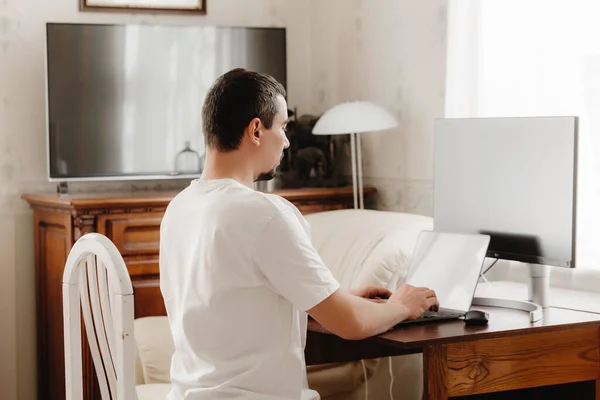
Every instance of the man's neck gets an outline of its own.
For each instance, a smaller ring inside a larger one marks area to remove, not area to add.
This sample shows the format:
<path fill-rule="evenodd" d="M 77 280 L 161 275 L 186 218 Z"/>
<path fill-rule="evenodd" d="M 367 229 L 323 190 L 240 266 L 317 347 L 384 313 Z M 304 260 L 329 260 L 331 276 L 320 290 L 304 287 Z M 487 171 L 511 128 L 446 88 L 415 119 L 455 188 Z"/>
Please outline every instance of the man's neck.
<path fill-rule="evenodd" d="M 219 152 L 213 149 L 207 149 L 206 158 L 203 172 L 200 179 L 205 180 L 223 179 L 227 178 L 232 179 L 252 189 L 254 180 L 254 174 L 252 169 L 249 164 L 248 159 L 238 152 L 231 152 L 227 153 Z"/>

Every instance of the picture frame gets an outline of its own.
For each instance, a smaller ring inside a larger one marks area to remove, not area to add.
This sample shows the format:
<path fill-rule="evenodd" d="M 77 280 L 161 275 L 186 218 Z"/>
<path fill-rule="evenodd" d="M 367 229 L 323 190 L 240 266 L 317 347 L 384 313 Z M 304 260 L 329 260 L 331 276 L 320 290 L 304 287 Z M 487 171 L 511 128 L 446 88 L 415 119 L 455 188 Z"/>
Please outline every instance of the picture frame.
<path fill-rule="evenodd" d="M 179 13 L 184 13 L 202 15 L 206 14 L 206 4 L 207 0 L 80 0 L 80 9 L 83 11 L 98 11 L 103 12 L 110 11 L 133 12 L 156 12 Z"/>

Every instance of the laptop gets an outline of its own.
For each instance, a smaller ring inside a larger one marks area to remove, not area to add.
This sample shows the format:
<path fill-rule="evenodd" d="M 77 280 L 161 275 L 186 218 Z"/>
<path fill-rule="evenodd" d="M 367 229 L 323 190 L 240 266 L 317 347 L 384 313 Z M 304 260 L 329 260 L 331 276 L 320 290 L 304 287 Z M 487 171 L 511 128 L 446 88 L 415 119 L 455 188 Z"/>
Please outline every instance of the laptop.
<path fill-rule="evenodd" d="M 490 236 L 481 234 L 470 234 L 422 231 L 418 237 L 405 281 L 405 283 L 418 287 L 427 287 L 434 290 L 440 303 L 440 308 L 438 312 L 426 311 L 422 317 L 418 319 L 400 322 L 397 326 L 413 323 L 451 319 L 460 319 L 470 309 L 490 241 Z"/>

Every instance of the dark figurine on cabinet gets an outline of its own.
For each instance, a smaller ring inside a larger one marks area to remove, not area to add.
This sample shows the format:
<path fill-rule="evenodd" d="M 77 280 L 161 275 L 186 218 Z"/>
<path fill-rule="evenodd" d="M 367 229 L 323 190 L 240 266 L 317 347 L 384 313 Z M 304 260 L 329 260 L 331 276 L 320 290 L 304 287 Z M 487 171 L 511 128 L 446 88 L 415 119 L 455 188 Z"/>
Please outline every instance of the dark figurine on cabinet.
<path fill-rule="evenodd" d="M 319 117 L 311 115 L 303 115 L 296 118 L 294 112 L 289 110 L 290 119 L 288 126 L 287 133 L 290 143 L 290 147 L 284 151 L 284 158 L 280 166 L 281 188 L 316 187 L 337 187 L 346 186 L 348 182 L 345 171 L 349 158 L 349 135 L 313 135 L 312 131 Z"/>

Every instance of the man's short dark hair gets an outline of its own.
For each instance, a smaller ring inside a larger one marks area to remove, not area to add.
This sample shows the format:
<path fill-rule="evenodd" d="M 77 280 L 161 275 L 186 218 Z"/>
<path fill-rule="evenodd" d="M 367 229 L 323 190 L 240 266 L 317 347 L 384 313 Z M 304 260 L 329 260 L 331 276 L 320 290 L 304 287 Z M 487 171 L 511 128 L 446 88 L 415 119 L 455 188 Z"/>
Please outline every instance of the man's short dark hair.
<path fill-rule="evenodd" d="M 230 71 L 219 77 L 209 90 L 205 99 L 202 111 L 203 125 L 203 130 L 206 146 L 225 152 L 236 150 L 240 145 L 245 129 L 253 118 L 259 118 L 267 129 L 271 127 L 278 108 L 277 103 L 277 96 L 281 94 L 285 99 L 286 92 L 283 86 L 272 77 L 265 74 L 239 68 Z"/>

